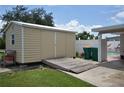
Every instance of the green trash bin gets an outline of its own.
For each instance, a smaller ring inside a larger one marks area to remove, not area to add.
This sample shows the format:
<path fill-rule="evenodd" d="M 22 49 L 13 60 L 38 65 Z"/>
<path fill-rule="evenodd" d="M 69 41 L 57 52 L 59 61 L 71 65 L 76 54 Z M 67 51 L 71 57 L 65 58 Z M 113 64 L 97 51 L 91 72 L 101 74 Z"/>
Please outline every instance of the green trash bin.
<path fill-rule="evenodd" d="M 91 59 L 91 48 L 83 48 L 84 52 L 84 59 L 89 59 L 87 60 Z"/>
<path fill-rule="evenodd" d="M 91 48 L 92 54 L 92 60 L 94 61 L 98 61 L 98 48 Z"/>

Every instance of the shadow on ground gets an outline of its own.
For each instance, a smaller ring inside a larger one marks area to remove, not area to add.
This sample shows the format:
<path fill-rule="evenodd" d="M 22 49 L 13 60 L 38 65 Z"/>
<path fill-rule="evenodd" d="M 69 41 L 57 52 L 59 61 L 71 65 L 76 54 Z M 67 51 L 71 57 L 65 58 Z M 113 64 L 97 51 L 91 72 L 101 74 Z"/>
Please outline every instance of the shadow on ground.
<path fill-rule="evenodd" d="M 114 61 L 103 62 L 105 63 L 100 63 L 99 66 L 105 67 L 118 70 L 124 71 L 124 60 L 112 60 Z"/>

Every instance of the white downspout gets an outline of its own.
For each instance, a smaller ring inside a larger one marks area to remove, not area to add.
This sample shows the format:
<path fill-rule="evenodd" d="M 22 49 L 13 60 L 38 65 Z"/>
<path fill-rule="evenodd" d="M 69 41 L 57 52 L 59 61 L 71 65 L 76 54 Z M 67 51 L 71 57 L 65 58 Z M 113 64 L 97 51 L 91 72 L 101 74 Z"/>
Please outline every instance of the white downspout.
<path fill-rule="evenodd" d="M 25 27 L 21 26 L 21 39 L 22 43 L 21 46 L 22 50 L 21 55 L 22 63 L 24 63 L 24 28 Z"/>

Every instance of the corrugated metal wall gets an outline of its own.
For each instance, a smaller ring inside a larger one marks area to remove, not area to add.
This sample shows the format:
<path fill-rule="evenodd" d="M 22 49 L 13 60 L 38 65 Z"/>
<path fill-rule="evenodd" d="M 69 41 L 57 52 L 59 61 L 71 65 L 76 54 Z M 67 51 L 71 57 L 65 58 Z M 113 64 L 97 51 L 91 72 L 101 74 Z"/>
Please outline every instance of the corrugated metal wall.
<path fill-rule="evenodd" d="M 53 58 L 62 57 L 71 57 L 75 56 L 75 35 L 74 33 L 62 32 L 49 31 L 36 29 L 24 27 L 24 59 L 25 63 L 30 62 L 34 62 L 41 61 L 41 59 Z M 56 39 L 56 43 L 55 41 Z"/>

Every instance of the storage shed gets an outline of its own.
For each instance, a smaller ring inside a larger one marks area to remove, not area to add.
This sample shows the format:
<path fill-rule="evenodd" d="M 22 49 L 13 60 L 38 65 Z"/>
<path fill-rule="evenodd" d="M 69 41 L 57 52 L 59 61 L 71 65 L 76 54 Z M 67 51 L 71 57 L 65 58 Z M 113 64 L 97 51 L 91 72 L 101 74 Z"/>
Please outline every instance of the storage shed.
<path fill-rule="evenodd" d="M 71 57 L 75 56 L 75 32 L 73 31 L 66 30 L 54 27 L 52 27 L 40 25 L 28 23 L 15 21 L 11 21 L 8 26 L 7 26 L 5 30 L 6 40 L 6 49 L 9 50 L 16 50 L 16 62 L 21 63 L 39 62 L 40 61 L 43 59 L 55 58 L 64 57 Z"/>

